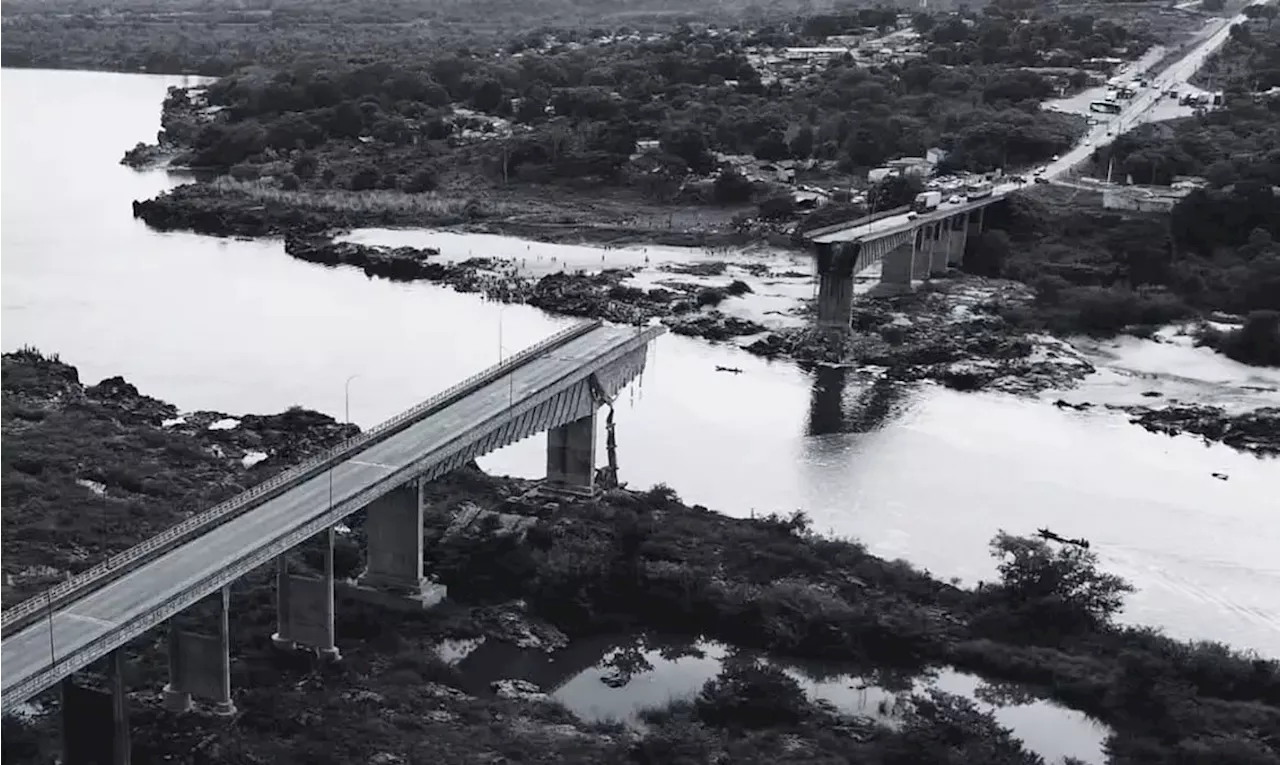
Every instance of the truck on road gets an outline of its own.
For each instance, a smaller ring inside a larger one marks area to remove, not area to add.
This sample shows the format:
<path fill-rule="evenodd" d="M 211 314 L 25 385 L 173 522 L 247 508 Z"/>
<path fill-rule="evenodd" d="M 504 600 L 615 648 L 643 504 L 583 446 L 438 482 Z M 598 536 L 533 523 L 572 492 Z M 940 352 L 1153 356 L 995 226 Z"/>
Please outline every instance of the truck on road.
<path fill-rule="evenodd" d="M 942 200 L 942 193 L 939 191 L 928 191 L 917 194 L 912 207 L 913 211 L 920 213 L 936 209 L 940 204 Z"/>

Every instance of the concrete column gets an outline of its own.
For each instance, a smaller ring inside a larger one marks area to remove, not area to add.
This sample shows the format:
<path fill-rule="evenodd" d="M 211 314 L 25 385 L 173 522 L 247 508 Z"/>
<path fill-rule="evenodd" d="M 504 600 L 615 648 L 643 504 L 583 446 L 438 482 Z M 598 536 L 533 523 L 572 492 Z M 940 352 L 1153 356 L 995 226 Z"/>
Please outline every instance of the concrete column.
<path fill-rule="evenodd" d="M 322 535 L 325 542 L 325 571 L 322 577 L 309 577 L 290 575 L 286 556 L 277 557 L 277 632 L 272 635 L 272 640 L 277 646 L 288 649 L 303 647 L 313 649 L 322 656 L 334 660 L 341 659 L 335 643 L 335 627 L 333 555 L 334 530 L 331 526 Z"/>
<path fill-rule="evenodd" d="M 952 222 L 949 218 L 935 224 L 935 239 L 933 248 L 931 252 L 931 273 L 943 273 L 947 270 L 950 250 Z"/>
<path fill-rule="evenodd" d="M 958 267 L 962 265 L 967 234 L 968 218 L 967 214 L 954 217 L 948 228 L 947 262 L 949 266 Z"/>
<path fill-rule="evenodd" d="M 359 583 L 375 588 L 412 593 L 421 592 L 425 581 L 423 575 L 423 509 L 420 482 L 415 479 L 376 500 L 368 506 L 366 523 L 368 566 Z"/>
<path fill-rule="evenodd" d="M 848 327 L 853 297 L 854 269 L 861 243 L 823 243 L 815 245 L 819 288 L 817 310 L 819 326 Z"/>
<path fill-rule="evenodd" d="M 447 598 L 447 587 L 432 581 L 423 574 L 424 547 L 423 538 L 423 504 L 420 479 L 415 479 L 374 501 L 366 508 L 367 564 L 365 572 L 347 592 L 351 596 L 389 608 L 417 611 L 435 606 Z M 324 650 L 331 642 L 333 611 L 323 612 L 324 607 L 332 609 L 333 576 L 331 559 L 327 559 L 324 580 L 289 577 L 290 603 L 304 597 L 312 604 L 310 612 L 321 616 L 312 618 L 309 627 L 295 619 L 291 624 L 292 634 L 287 637 L 303 643 L 302 628 L 316 633 L 306 641 Z M 291 604 L 291 612 L 298 613 L 300 608 Z M 337 651 L 334 647 L 330 656 L 337 658 Z M 332 556 L 332 540 L 328 553 Z"/>
<path fill-rule="evenodd" d="M 547 483 L 550 487 L 587 493 L 593 490 L 595 466 L 595 435 L 596 415 L 593 411 L 589 416 L 549 430 L 547 444 Z"/>
<path fill-rule="evenodd" d="M 910 291 L 912 287 L 912 273 L 915 248 L 913 238 L 899 245 L 885 254 L 882 261 L 881 284 L 890 286 L 899 291 Z"/>
<path fill-rule="evenodd" d="M 912 276 L 913 280 L 923 281 L 928 279 L 931 262 L 931 256 L 932 240 L 930 234 L 931 229 L 930 225 L 926 224 L 912 233 L 916 245 L 913 257 Z"/>
<path fill-rule="evenodd" d="M 72 676 L 63 680 L 61 686 L 63 724 L 62 739 L 62 762 L 66 765 L 129 765 L 131 758 L 131 747 L 127 697 L 124 674 L 124 655 L 119 648 L 108 656 L 106 691 L 79 686 Z"/>
<path fill-rule="evenodd" d="M 212 712 L 223 717 L 233 715 L 236 709 L 231 697 L 229 640 L 229 586 L 224 586 L 219 593 L 217 615 L 218 627 L 217 634 L 211 635 L 185 630 L 171 619 L 169 629 L 169 658 L 170 682 L 165 686 L 163 704 L 170 711 L 182 712 L 191 709 L 193 696 L 213 701 Z"/>

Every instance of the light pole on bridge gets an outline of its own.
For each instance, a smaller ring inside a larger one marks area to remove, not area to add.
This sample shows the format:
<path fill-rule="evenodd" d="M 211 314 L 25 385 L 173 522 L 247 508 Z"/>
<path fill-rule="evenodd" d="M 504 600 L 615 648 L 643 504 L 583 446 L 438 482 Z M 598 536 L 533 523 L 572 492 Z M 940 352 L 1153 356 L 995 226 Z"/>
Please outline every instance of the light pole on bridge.
<path fill-rule="evenodd" d="M 352 381 L 360 376 L 358 373 L 347 377 L 344 384 L 344 422 L 349 425 L 351 423 L 349 411 L 350 389 L 350 385 Z"/>

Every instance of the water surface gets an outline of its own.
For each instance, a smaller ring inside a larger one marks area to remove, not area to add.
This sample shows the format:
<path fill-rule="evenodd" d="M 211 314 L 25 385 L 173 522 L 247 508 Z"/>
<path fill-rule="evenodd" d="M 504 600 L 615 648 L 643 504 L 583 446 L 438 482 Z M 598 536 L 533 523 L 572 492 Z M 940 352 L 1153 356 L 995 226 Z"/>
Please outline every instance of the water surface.
<path fill-rule="evenodd" d="M 995 572 L 985 545 L 998 528 L 1026 534 L 1041 526 L 1093 540 L 1107 566 L 1137 583 L 1125 619 L 1162 626 L 1177 636 L 1222 640 L 1280 657 L 1280 525 L 1274 521 L 1278 465 L 1196 440 L 1148 434 L 1113 413 L 1061 411 L 1042 401 L 881 384 L 852 373 L 807 374 L 791 364 L 766 362 L 732 347 L 667 335 L 660 340 L 643 380 L 621 396 L 618 409 L 619 458 L 623 479 L 641 487 L 665 481 L 687 499 L 733 514 L 803 509 L 821 530 L 862 539 L 877 554 L 908 559 L 938 575 L 972 581 Z M 524 306 L 502 306 L 433 286 L 372 280 L 354 268 L 331 269 L 290 259 L 279 244 L 151 232 L 131 218 L 130 203 L 176 182 L 163 172 L 137 173 L 117 164 L 123 150 L 155 134 L 163 91 L 181 78 L 6 69 L 3 76 L 3 348 L 32 345 L 61 354 L 89 383 L 114 374 L 184 409 L 274 413 L 296 403 L 317 409 L 370 426 L 568 324 Z M 488 469 L 533 477 L 544 470 L 543 441 L 535 437 L 482 460 Z M 1210 380 L 1206 391 L 1233 395 L 1241 380 Z M 586 264 L 617 253 L 564 249 Z M 1150 381 L 1112 381 L 1112 389 L 1139 390 Z M 476 236 L 471 251 L 497 250 L 493 240 Z M 716 366 L 741 368 L 739 376 L 716 372 Z"/>

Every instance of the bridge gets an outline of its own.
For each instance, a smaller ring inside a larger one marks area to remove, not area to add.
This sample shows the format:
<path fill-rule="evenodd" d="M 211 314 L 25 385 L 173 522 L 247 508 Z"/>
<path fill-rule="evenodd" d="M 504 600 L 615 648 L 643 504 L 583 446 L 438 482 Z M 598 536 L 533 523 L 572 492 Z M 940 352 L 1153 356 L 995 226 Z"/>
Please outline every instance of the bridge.
<path fill-rule="evenodd" d="M 665 331 L 662 327 L 615 327 L 596 321 L 575 325 L 337 447 L 167 531 L 3 613 L 3 713 L 62 682 L 64 693 L 64 727 L 73 728 L 74 673 L 106 658 L 111 690 L 117 763 L 129 757 L 120 647 L 161 623 L 169 622 L 169 683 L 165 688 L 165 706 L 178 711 L 190 708 L 193 696 L 211 701 L 215 714 L 235 713 L 229 671 L 229 585 L 255 569 L 275 563 L 278 621 L 273 640 L 282 647 L 304 647 L 337 657 L 334 630 L 333 527 L 356 511 L 367 510 L 367 568 L 356 587 L 376 597 L 426 608 L 444 597 L 444 588 L 423 576 L 422 485 L 477 458 L 542 431 L 547 431 L 547 487 L 582 494 L 594 491 L 596 413 L 644 370 L 649 343 Z M 324 576 L 306 577 L 289 573 L 284 554 L 316 536 L 327 546 Z M 186 611 L 212 613 L 201 629 L 189 629 Z"/>
<path fill-rule="evenodd" d="M 910 292 L 914 281 L 924 280 L 962 262 L 967 241 L 982 231 L 985 208 L 1004 199 L 1018 187 L 1014 183 L 998 185 L 989 196 L 954 204 L 944 203 L 935 209 L 918 214 L 899 210 L 850 223 L 836 224 L 809 232 L 808 237 L 815 254 L 818 279 L 818 324 L 825 326 L 847 326 L 852 306 L 854 281 L 857 274 L 877 264 L 881 265 L 881 285 L 895 292 Z"/>

